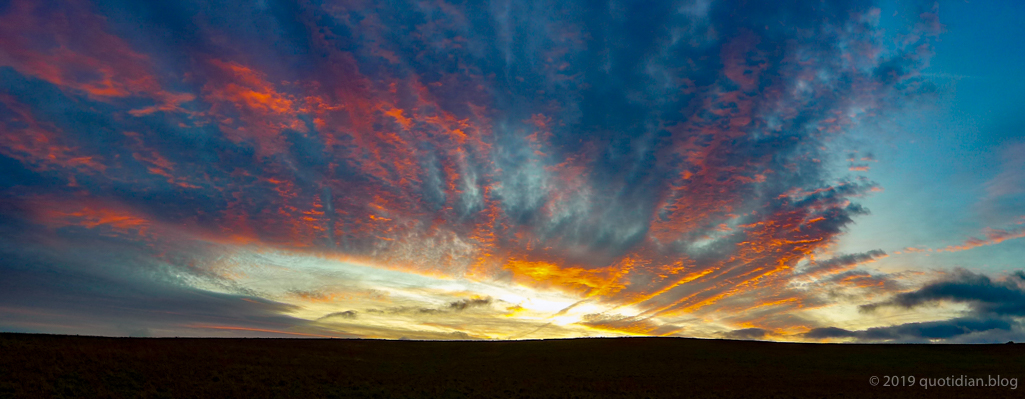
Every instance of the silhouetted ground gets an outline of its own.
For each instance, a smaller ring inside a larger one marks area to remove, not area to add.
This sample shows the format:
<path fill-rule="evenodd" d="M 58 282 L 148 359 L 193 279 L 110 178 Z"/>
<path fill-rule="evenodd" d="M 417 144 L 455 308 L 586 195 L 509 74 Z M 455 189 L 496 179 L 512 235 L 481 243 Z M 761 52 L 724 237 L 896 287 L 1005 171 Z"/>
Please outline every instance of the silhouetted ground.
<path fill-rule="evenodd" d="M 1014 390 L 1009 387 L 889 387 L 869 385 L 870 377 L 888 375 L 939 378 L 950 376 L 1020 378 L 1025 377 L 1025 345 L 897 345 L 797 344 L 667 338 L 582 339 L 533 341 L 465 342 L 299 339 L 200 339 L 106 338 L 0 333 L 0 398 L 15 397 L 156 398 L 262 398 L 425 397 L 458 398 L 556 397 L 577 398 L 614 397 L 708 397 L 808 398 L 829 397 L 1023 397 L 1025 386 Z"/>

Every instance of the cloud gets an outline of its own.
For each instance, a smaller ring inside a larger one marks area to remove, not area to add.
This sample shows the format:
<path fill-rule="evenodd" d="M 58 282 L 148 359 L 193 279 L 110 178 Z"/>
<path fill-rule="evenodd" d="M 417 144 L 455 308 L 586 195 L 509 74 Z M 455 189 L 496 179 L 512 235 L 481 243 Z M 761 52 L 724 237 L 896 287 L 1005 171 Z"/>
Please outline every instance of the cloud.
<path fill-rule="evenodd" d="M 904 288 L 903 284 L 896 280 L 890 275 L 879 273 L 871 273 L 866 271 L 857 270 L 853 270 L 831 276 L 824 281 L 833 283 L 838 287 L 873 288 L 883 293 L 898 291 Z"/>
<path fill-rule="evenodd" d="M 864 305 L 859 308 L 864 312 L 871 312 L 884 307 L 896 307 L 908 309 L 945 302 L 969 304 L 973 313 L 982 316 L 1025 316 L 1025 272 L 1018 271 L 1004 278 L 995 280 L 987 276 L 959 268 L 949 279 L 928 284 L 914 291 L 898 294 L 886 301 Z"/>
<path fill-rule="evenodd" d="M 645 335 L 664 336 L 674 334 L 679 332 L 683 329 L 678 326 L 666 324 L 660 324 L 647 318 L 622 316 L 617 314 L 589 314 L 584 316 L 582 321 L 579 324 L 600 330 L 627 333 L 633 335 Z"/>
<path fill-rule="evenodd" d="M 1001 163 L 1000 172 L 985 183 L 986 196 L 979 201 L 978 205 L 984 216 L 993 221 L 1005 221 L 1009 218 L 1021 217 L 1020 211 L 1025 200 L 1025 142 L 1020 141 L 1022 126 L 1025 121 L 1017 120 L 1004 126 L 996 127 L 994 135 L 1003 139 L 1000 147 Z"/>
<path fill-rule="evenodd" d="M 325 315 L 317 320 L 320 321 L 332 318 L 354 319 L 357 318 L 358 312 L 351 310 L 346 310 L 348 311 L 335 312 Z"/>
<path fill-rule="evenodd" d="M 845 338 L 849 338 L 858 336 L 856 332 L 835 327 L 824 327 L 820 328 L 815 328 L 802 335 L 806 338 L 815 339 Z"/>
<path fill-rule="evenodd" d="M 404 306 L 394 307 L 383 309 L 368 309 L 364 312 L 370 313 L 385 314 L 399 314 L 422 315 L 429 315 L 445 313 L 447 312 L 446 310 L 422 307 Z"/>
<path fill-rule="evenodd" d="M 488 308 L 493 302 L 492 298 L 488 297 L 482 298 L 477 297 L 468 299 L 462 299 L 448 303 L 446 306 L 439 308 L 408 306 L 401 306 L 382 309 L 369 309 L 366 311 L 370 313 L 401 314 L 419 314 L 426 315 L 447 314 L 456 313 L 475 308 Z"/>
<path fill-rule="evenodd" d="M 851 338 L 862 341 L 911 342 L 918 342 L 932 340 L 951 340 L 975 334 L 997 331 L 1009 332 L 1018 328 L 1017 324 L 1001 319 L 982 319 L 959 318 L 948 320 L 931 322 L 909 323 L 892 326 L 871 328 L 864 330 L 848 330 L 834 327 L 816 328 L 804 334 L 804 338 L 815 339 L 842 339 Z"/>
<path fill-rule="evenodd" d="M 416 306 L 398 306 L 381 309 L 375 308 L 370 308 L 363 311 L 369 315 L 398 315 L 451 317 L 468 309 L 479 308 L 488 308 L 493 302 L 492 298 L 488 297 L 483 298 L 475 297 L 476 298 L 462 299 L 448 303 L 446 306 L 439 308 Z M 356 319 L 358 312 L 354 310 L 348 310 L 346 311 L 330 313 L 319 318 L 318 321 L 328 320 L 335 318 Z"/>
<path fill-rule="evenodd" d="M 803 276 L 793 268 L 831 247 L 856 218 L 869 212 L 856 201 L 879 188 L 867 178 L 834 174 L 847 158 L 827 146 L 863 121 L 897 112 L 906 99 L 929 91 L 917 76 L 937 31 L 935 13 L 927 9 L 904 43 L 883 43 L 869 1 L 831 2 L 783 10 L 774 1 L 704 2 L 682 9 L 670 3 L 616 8 L 575 1 L 551 1 L 535 6 L 422 1 L 381 8 L 358 3 L 254 6 L 233 0 L 215 6 L 192 0 L 158 3 L 113 0 L 96 4 L 74 1 L 48 6 L 22 0 L 12 2 L 0 15 L 0 119 L 0 237 L 10 244 L 5 253 L 39 269 L 24 271 L 31 281 L 52 270 L 58 282 L 37 285 L 36 298 L 57 310 L 103 299 L 88 288 L 119 278 L 125 263 L 150 265 L 115 287 L 142 287 L 143 300 L 122 302 L 139 313 L 161 308 L 159 295 L 230 294 L 253 300 L 242 314 L 282 323 L 249 321 L 228 325 L 197 316 L 186 324 L 237 328 L 237 333 L 321 327 L 314 320 L 380 322 L 362 329 L 391 327 L 410 337 L 464 331 L 473 336 L 610 333 L 663 335 L 681 331 L 678 318 L 730 319 L 738 325 L 799 320 L 787 312 L 823 305 L 824 299 L 791 283 L 817 275 L 833 287 L 887 284 L 879 274 L 841 274 L 886 254 L 874 250 L 810 264 Z M 502 290 L 527 310 L 524 317 L 484 318 Z M 478 317 L 478 327 L 427 326 L 438 319 Z M 344 274 L 353 286 L 336 289 L 323 281 Z M 389 286 L 390 303 L 372 293 L 376 286 Z M 262 262 L 281 253 L 291 261 Z M 545 317 L 575 319 L 555 325 Z M 402 330 L 384 318 L 411 324 Z M 64 267 L 40 266 L 66 259 Z"/>
<path fill-rule="evenodd" d="M 769 334 L 769 331 L 759 328 L 747 328 L 738 330 L 728 331 L 722 335 L 726 338 L 732 339 L 749 340 L 755 340 L 764 338 L 765 336 Z"/>
<path fill-rule="evenodd" d="M 451 333 L 452 339 L 459 340 L 467 340 L 474 339 L 473 337 L 466 333 L 461 331 L 456 331 Z"/>
<path fill-rule="evenodd" d="M 448 308 L 453 310 L 460 311 L 470 308 L 477 307 L 484 307 L 489 306 L 492 302 L 492 298 L 472 298 L 470 299 L 464 299 L 456 301 L 449 303 Z"/>
<path fill-rule="evenodd" d="M 847 254 L 824 260 L 811 263 L 801 271 L 801 274 L 811 277 L 817 277 L 849 270 L 860 264 L 869 262 L 888 256 L 883 250 L 873 250 L 864 253 L 852 254 Z"/>
<path fill-rule="evenodd" d="M 1018 239 L 1025 237 L 1025 227 L 1019 227 L 1023 222 L 1019 221 L 1008 227 L 1002 228 L 997 228 L 987 227 L 982 230 L 983 237 L 972 237 L 957 245 L 949 245 L 943 248 L 936 249 L 908 247 L 903 250 L 903 253 L 940 252 L 956 252 L 965 251 L 981 247 L 1000 244 L 1005 241 Z M 1025 215 L 1017 219 L 1025 220 Z M 1006 216 L 1001 218 L 1006 220 Z"/>
<path fill-rule="evenodd" d="M 862 330 L 849 330 L 833 327 L 816 328 L 802 335 L 810 339 L 853 339 L 862 341 L 913 342 L 936 340 L 948 342 L 1000 342 L 1008 340 L 1021 340 L 1025 333 L 1019 319 L 1025 315 L 1025 272 L 1018 271 L 1001 278 L 994 278 L 959 268 L 949 277 L 925 285 L 915 290 L 897 294 L 884 301 L 862 305 L 859 310 L 865 313 L 872 313 L 884 308 L 893 307 L 903 309 L 912 309 L 949 303 L 967 304 L 969 309 L 965 314 L 948 320 L 908 323 Z"/>
<path fill-rule="evenodd" d="M 984 230 L 985 238 L 970 238 L 960 245 L 952 245 L 939 250 L 939 251 L 954 252 L 963 251 L 983 246 L 994 245 L 1009 240 L 1021 238 L 1025 237 L 1025 228 L 1013 228 L 1008 230 L 988 228 Z"/>
<path fill-rule="evenodd" d="M 283 335 L 353 336 L 342 331 L 321 329 L 306 320 L 286 315 L 299 309 L 292 305 L 249 296 L 217 293 L 189 287 L 180 283 L 168 284 L 160 275 L 159 265 L 143 257 L 130 255 L 123 248 L 118 257 L 105 257 L 101 262 L 94 259 L 104 251 L 93 252 L 83 248 L 77 250 L 78 258 L 62 256 L 25 257 L 23 252 L 13 255 L 5 244 L 0 270 L 5 277 L 0 284 L 0 303 L 4 304 L 0 329 L 7 331 L 126 336 L 139 334 L 144 330 L 148 336 L 180 335 L 185 336 L 219 335 L 233 331 L 247 331 L 261 335 L 279 336 Z M 109 262 L 116 262 L 114 268 Z"/>

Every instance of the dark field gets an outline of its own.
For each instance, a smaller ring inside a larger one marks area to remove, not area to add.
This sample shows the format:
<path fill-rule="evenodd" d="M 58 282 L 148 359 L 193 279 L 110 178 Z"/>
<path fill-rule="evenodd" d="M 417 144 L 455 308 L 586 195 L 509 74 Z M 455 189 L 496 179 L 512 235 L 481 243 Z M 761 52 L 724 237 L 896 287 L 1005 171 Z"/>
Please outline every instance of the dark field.
<path fill-rule="evenodd" d="M 1022 397 L 1025 388 L 995 387 L 898 387 L 870 386 L 869 377 L 889 375 L 940 378 L 949 376 L 1025 378 L 1025 345 L 852 345 L 796 344 L 665 338 L 640 338 L 491 342 L 450 342 L 306 339 L 177 339 L 80 337 L 0 333 L 0 398 L 17 397 L 180 398 L 203 397 L 256 398 L 429 397 L 452 398 L 558 397 L 776 397 L 783 398 L 848 397 Z"/>

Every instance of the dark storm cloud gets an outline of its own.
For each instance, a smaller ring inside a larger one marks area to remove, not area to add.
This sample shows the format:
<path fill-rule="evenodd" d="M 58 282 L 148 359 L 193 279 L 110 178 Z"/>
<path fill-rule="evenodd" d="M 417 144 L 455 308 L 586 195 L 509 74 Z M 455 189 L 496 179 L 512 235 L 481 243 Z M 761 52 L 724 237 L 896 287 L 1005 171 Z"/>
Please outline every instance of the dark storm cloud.
<path fill-rule="evenodd" d="M 855 337 L 857 334 L 853 331 L 848 330 L 835 327 L 823 327 L 821 328 L 815 328 L 802 335 L 806 338 L 817 339 L 848 338 Z"/>
<path fill-rule="evenodd" d="M 843 159 L 823 145 L 858 122 L 850 108 L 877 115 L 895 110 L 902 99 L 929 91 L 915 76 L 938 29 L 934 10 L 924 9 L 908 43 L 894 50 L 879 42 L 871 1 L 743 1 L 691 2 L 390 2 L 250 1 L 199 2 L 72 1 L 52 5 L 12 0 L 0 16 L 0 161 L 1 217 L 36 229 L 41 244 L 61 235 L 72 242 L 96 244 L 95 267 L 114 262 L 125 247 L 146 247 L 143 257 L 160 258 L 167 266 L 126 284 L 174 285 L 197 275 L 237 294 L 261 295 L 210 270 L 219 255 L 208 243 L 347 255 L 423 273 L 523 284 L 595 298 L 596 302 L 632 302 L 646 313 L 639 319 L 593 316 L 585 325 L 621 331 L 663 333 L 677 328 L 653 323 L 646 317 L 718 309 L 786 312 L 809 301 L 785 290 L 794 265 L 833 242 L 866 209 L 851 201 L 875 189 L 874 182 L 833 175 L 829 166 Z M 399 307 L 379 312 L 428 314 L 488 306 L 487 299 L 468 299 L 435 308 Z M 837 272 L 883 255 L 877 251 L 820 262 L 806 272 Z M 12 247 L 9 251 L 35 266 L 40 254 Z M 54 275 L 56 282 L 88 266 L 74 262 Z M 40 285 L 37 292 L 61 295 L 59 286 Z"/>
<path fill-rule="evenodd" d="M 802 335 L 806 338 L 817 339 L 850 338 L 865 341 L 918 342 L 925 340 L 953 340 L 974 334 L 998 331 L 1008 333 L 1019 329 L 1017 323 L 1002 319 L 984 319 L 959 318 L 943 321 L 901 324 L 893 326 L 881 327 L 852 331 L 834 327 L 816 328 Z M 1016 335 L 1021 336 L 1020 330 Z"/>
<path fill-rule="evenodd" d="M 899 294 L 886 301 L 861 306 L 861 312 L 871 312 L 882 307 L 897 307 L 907 309 L 943 302 L 962 303 L 968 304 L 974 313 L 981 316 L 989 315 L 998 316 L 1025 316 L 1025 272 L 1019 271 L 1003 279 L 995 280 L 988 276 L 961 269 L 956 271 L 949 279 L 928 284 L 917 290 Z"/>
<path fill-rule="evenodd" d="M 730 331 L 723 334 L 725 338 L 733 339 L 748 340 L 752 340 L 764 338 L 768 333 L 768 331 L 760 328 L 745 328 L 747 329 L 742 329 Z"/>
<path fill-rule="evenodd" d="M 1019 318 L 1025 314 L 1025 272 L 1019 271 L 1003 278 L 995 279 L 986 275 L 960 269 L 945 279 L 928 284 L 916 290 L 897 294 L 885 301 L 860 306 L 862 312 L 871 313 L 887 307 L 911 309 L 948 302 L 968 304 L 970 310 L 962 317 L 933 322 L 911 323 L 853 331 L 830 327 L 814 329 L 803 335 L 808 338 L 818 339 L 835 338 L 853 338 L 866 341 L 889 341 L 942 340 L 953 342 L 996 342 L 1009 339 L 1021 340 L 1024 335 Z"/>

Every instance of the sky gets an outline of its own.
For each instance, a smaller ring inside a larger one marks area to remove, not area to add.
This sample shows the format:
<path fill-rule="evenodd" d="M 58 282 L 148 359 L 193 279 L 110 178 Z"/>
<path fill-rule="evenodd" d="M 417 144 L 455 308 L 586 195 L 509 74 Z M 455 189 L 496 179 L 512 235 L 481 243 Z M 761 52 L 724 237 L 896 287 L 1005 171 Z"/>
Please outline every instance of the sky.
<path fill-rule="evenodd" d="M 532 339 L 580 337 L 659 336 L 822 342 L 1000 342 L 1025 340 L 1025 120 L 1018 108 L 1025 100 L 1023 3 L 1014 1 L 585 1 L 175 1 L 171 2 L 2 0 L 0 4 L 0 331 L 114 336 L 311 337 L 410 339 Z"/>

